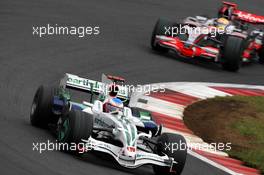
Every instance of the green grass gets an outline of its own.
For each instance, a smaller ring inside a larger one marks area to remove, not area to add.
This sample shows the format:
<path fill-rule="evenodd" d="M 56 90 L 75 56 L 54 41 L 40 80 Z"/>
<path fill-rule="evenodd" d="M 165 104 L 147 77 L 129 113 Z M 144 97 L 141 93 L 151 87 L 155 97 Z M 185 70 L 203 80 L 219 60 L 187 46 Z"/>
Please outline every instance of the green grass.
<path fill-rule="evenodd" d="M 218 97 L 215 99 L 228 99 L 240 101 L 247 103 L 251 106 L 255 107 L 255 109 L 259 112 L 264 113 L 264 97 L 260 96 L 229 96 L 227 97 Z"/>
<path fill-rule="evenodd" d="M 238 149 L 240 150 L 233 149 L 227 153 L 231 156 L 239 159 L 243 161 L 248 165 L 255 168 L 259 168 L 262 172 L 263 175 L 264 173 L 264 97 L 250 97 L 238 96 L 234 96 L 232 97 L 219 97 L 215 100 L 223 100 L 221 99 L 230 100 L 234 100 L 240 102 L 246 103 L 246 107 L 250 108 L 250 111 L 255 111 L 254 114 L 256 116 L 249 116 L 249 114 L 244 114 L 244 115 L 240 121 L 237 121 L 230 124 L 230 127 L 236 132 L 237 132 L 243 136 L 245 136 L 249 138 L 247 141 L 250 146 L 250 149 Z"/>
<path fill-rule="evenodd" d="M 259 168 L 264 174 L 264 124 L 263 120 L 249 118 L 246 120 L 241 121 L 232 124 L 234 130 L 239 132 L 241 135 L 251 138 L 248 141 L 249 145 L 252 145 L 252 148 L 239 150 L 234 149 L 227 153 L 231 156 L 239 159 L 246 163 L 247 165 L 255 168 L 255 167 Z"/>

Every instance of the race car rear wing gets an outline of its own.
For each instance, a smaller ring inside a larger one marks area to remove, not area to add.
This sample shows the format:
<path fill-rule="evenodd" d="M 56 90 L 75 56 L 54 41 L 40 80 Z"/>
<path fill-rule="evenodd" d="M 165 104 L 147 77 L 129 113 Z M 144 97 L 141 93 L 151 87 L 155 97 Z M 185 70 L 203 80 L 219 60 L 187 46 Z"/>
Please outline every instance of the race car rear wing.
<path fill-rule="evenodd" d="M 97 81 L 84 78 L 72 74 L 66 73 L 64 77 L 64 78 L 61 79 L 60 83 L 60 87 L 65 88 L 76 89 L 74 90 L 84 91 L 91 94 L 97 94 L 97 95 L 102 93 L 106 94 L 108 89 L 108 85 L 112 82 L 109 78 L 109 82 L 105 82 L 105 83 Z M 119 87 L 119 91 L 118 92 L 117 97 L 125 101 L 129 100 L 131 95 L 130 94 L 129 90 L 126 86 L 122 85 L 116 85 Z"/>
<path fill-rule="evenodd" d="M 236 3 L 234 3 L 225 1 L 221 2 L 224 4 L 222 5 L 234 7 L 236 10 L 238 6 Z"/>
<path fill-rule="evenodd" d="M 238 5 L 234 3 L 223 1 L 223 4 L 219 11 L 219 14 L 221 14 L 229 18 L 230 19 L 239 20 L 247 23 L 256 24 L 264 24 L 264 16 L 257 15 L 243 11 L 242 11 L 238 9 Z"/>

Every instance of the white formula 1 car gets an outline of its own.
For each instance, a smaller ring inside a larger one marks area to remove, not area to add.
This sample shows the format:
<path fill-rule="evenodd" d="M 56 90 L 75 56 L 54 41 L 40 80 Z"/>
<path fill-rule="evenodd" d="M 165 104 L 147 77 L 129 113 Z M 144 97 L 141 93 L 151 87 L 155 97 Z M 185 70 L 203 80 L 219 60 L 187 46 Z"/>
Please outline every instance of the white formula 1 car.
<path fill-rule="evenodd" d="M 82 82 L 90 82 L 93 80 L 84 79 L 67 73 L 62 80 L 59 88 L 52 88 L 41 86 L 38 88 L 33 101 L 30 118 L 32 125 L 39 127 L 51 128 L 56 134 L 57 138 L 60 143 L 74 143 L 78 145 L 78 152 L 87 153 L 85 152 L 96 151 L 111 155 L 121 166 L 128 168 L 137 168 L 143 165 L 149 164 L 153 165 L 154 172 L 157 174 L 172 174 L 177 175 L 181 174 L 185 164 L 187 153 L 187 147 L 186 142 L 183 136 L 171 133 L 161 133 L 160 127 L 157 131 L 150 128 L 156 127 L 156 123 L 149 118 L 132 116 L 132 109 L 127 106 L 117 111 L 111 112 L 105 112 L 103 109 L 103 102 L 99 100 L 95 100 L 92 102 L 77 103 L 70 100 L 69 92 L 66 91 L 66 88 L 72 88 L 92 92 L 91 84 Z"/>

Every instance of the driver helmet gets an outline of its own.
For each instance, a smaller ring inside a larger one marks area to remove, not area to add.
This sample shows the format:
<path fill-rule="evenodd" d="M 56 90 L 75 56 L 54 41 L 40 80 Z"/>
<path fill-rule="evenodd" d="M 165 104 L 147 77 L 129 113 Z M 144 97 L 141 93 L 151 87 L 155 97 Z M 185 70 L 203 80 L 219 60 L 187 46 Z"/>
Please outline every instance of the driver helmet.
<path fill-rule="evenodd" d="M 223 30 L 230 24 L 229 20 L 228 20 L 225 18 L 218 18 L 216 21 L 216 27 Z"/>
<path fill-rule="evenodd" d="M 122 111 L 124 106 L 122 101 L 118 98 L 114 97 L 116 98 L 112 98 L 107 101 L 104 106 L 104 111 L 108 113 L 113 113 L 111 112 L 118 113 L 120 111 Z"/>

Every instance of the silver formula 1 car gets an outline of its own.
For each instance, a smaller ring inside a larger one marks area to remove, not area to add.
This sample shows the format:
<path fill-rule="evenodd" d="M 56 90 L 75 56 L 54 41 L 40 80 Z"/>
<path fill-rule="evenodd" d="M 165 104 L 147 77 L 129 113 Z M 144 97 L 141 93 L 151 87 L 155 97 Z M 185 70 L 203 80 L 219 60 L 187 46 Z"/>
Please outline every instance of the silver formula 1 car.
<path fill-rule="evenodd" d="M 149 164 L 153 165 L 154 172 L 157 174 L 172 174 L 180 175 L 184 167 L 187 154 L 187 147 L 186 142 L 183 136 L 171 133 L 161 133 L 161 127 L 158 127 L 146 112 L 141 112 L 141 116 L 133 116 L 131 108 L 126 105 L 121 109 L 115 111 L 109 112 L 104 111 L 103 103 L 100 99 L 92 100 L 89 102 L 78 103 L 71 100 L 70 94 L 66 89 L 73 88 L 78 90 L 82 90 L 86 92 L 99 92 L 105 84 L 104 83 L 82 78 L 71 74 L 67 74 L 61 81 L 59 88 L 52 88 L 40 86 L 37 91 L 34 98 L 30 114 L 31 124 L 38 127 L 51 128 L 55 133 L 57 138 L 60 143 L 73 143 L 77 144 L 78 152 L 87 153 L 93 151 L 97 151 L 111 155 L 121 166 L 128 168 L 137 168 L 143 165 Z M 125 89 L 117 94 L 121 98 L 130 98 Z M 111 76 L 111 80 L 116 79 Z"/>

